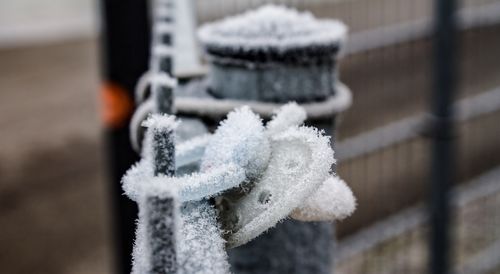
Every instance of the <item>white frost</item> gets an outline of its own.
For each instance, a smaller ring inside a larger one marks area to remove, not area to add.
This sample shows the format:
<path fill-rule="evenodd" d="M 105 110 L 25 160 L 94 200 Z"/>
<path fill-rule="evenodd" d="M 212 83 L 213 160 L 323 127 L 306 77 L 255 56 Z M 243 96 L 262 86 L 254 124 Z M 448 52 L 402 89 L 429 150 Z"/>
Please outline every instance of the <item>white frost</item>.
<path fill-rule="evenodd" d="M 154 176 L 152 166 L 143 160 L 128 171 L 122 180 L 122 187 L 126 195 L 131 199 L 135 201 L 140 201 L 140 197 L 148 193 L 158 196 L 167 196 L 172 195 L 172 192 L 177 192 L 179 201 L 181 202 L 201 200 L 205 198 L 213 197 L 226 190 L 238 186 L 245 178 L 245 171 L 239 166 L 232 164 L 225 164 L 202 173 L 196 173 L 179 177 L 170 177 L 163 175 Z"/>
<path fill-rule="evenodd" d="M 187 203 L 183 206 L 181 220 L 182 218 L 182 229 L 180 233 L 178 262 L 179 260 L 179 269 L 178 274 L 223 274 L 230 273 L 229 266 L 225 249 L 225 241 L 223 240 L 221 231 L 216 220 L 216 213 L 214 208 L 206 201 Z"/>
<path fill-rule="evenodd" d="M 275 111 L 271 121 L 266 125 L 268 135 L 275 135 L 284 131 L 294 126 L 298 126 L 304 123 L 307 117 L 307 115 L 304 108 L 300 107 L 297 103 L 293 102 L 287 104 L 283 106 L 277 111 Z"/>
<path fill-rule="evenodd" d="M 272 138 L 272 156 L 268 166 L 261 179 L 256 182 L 254 187 L 249 193 L 236 203 L 234 209 L 239 219 L 239 228 L 229 237 L 228 242 L 230 246 L 234 247 L 248 242 L 276 224 L 276 223 L 285 218 L 296 208 L 319 188 L 321 184 L 329 175 L 331 165 L 334 163 L 333 152 L 330 146 L 329 137 L 324 136 L 322 132 L 316 129 L 307 127 L 293 127 Z"/>
<path fill-rule="evenodd" d="M 176 119 L 176 117 L 172 115 L 164 114 L 151 114 L 148 118 L 148 119 L 143 122 L 142 121 L 142 126 L 145 127 L 150 128 L 154 128 L 160 130 L 165 129 L 170 130 L 174 130 L 178 127 L 179 123 Z"/>
<path fill-rule="evenodd" d="M 266 167 L 270 156 L 270 148 L 269 141 L 264 131 L 265 129 L 259 116 L 252 112 L 249 107 L 245 106 L 229 113 L 227 119 L 221 122 L 209 143 L 202 161 L 201 170 L 203 172 L 231 163 L 241 167 L 245 170 L 247 178 L 254 178 L 262 173 Z"/>
<path fill-rule="evenodd" d="M 176 158 L 175 163 L 177 168 L 197 162 L 200 162 L 205 152 L 206 147 L 210 140 L 212 136 L 210 134 L 206 134 L 188 140 L 177 145 L 176 148 Z"/>
<path fill-rule="evenodd" d="M 172 179 L 180 189 L 180 197 L 181 201 L 193 201 L 200 200 L 204 198 L 210 198 L 215 196 L 226 190 L 236 187 L 245 180 L 245 171 L 240 167 L 233 164 L 226 164 L 201 173 L 195 173 L 191 175 L 175 178 Z"/>
<path fill-rule="evenodd" d="M 149 241 L 148 228 L 148 215 L 151 215 L 149 211 L 151 210 L 147 201 L 149 197 L 172 198 L 174 207 L 171 212 L 172 216 L 163 216 L 168 219 L 166 223 L 173 225 L 173 234 L 171 235 L 173 242 L 178 242 L 177 235 L 179 235 L 180 225 L 179 210 L 177 200 L 178 200 L 175 186 L 171 187 L 167 190 L 159 193 L 156 188 L 156 185 L 148 184 L 140 190 L 140 193 L 135 193 L 136 195 L 139 211 L 139 215 L 136 224 L 136 235 L 132 255 L 132 274 L 141 274 L 150 272 L 151 266 L 151 258 L 155 256 L 165 256 L 170 258 L 174 255 L 170 253 L 175 251 L 169 250 L 162 250 L 160 254 L 152 254 Z M 161 214 L 161 212 L 153 212 L 153 214 Z"/>
<path fill-rule="evenodd" d="M 344 219 L 352 214 L 356 208 L 356 200 L 351 190 L 344 181 L 337 177 L 329 177 L 314 194 L 307 199 L 301 206 L 292 212 L 291 217 L 297 220 L 304 221 L 331 221 Z"/>
<path fill-rule="evenodd" d="M 335 20 L 318 20 L 309 12 L 300 12 L 294 9 L 276 5 L 266 5 L 255 10 L 249 11 L 241 15 L 233 16 L 216 23 L 207 24 L 201 27 L 198 34 L 201 42 L 207 46 L 226 47 L 235 47 L 249 51 L 257 49 L 266 50 L 271 49 L 276 50 L 303 47 L 333 45 L 343 42 L 346 36 L 347 28 L 342 22 Z"/>

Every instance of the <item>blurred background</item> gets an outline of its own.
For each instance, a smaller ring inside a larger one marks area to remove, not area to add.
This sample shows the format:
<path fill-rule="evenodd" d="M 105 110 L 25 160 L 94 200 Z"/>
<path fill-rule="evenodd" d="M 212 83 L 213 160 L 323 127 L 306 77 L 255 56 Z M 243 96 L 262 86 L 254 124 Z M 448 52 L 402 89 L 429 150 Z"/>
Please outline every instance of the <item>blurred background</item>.
<path fill-rule="evenodd" d="M 107 163 L 105 137 L 110 134 L 102 107 L 100 88 L 106 65 L 100 49 L 101 4 L 92 0 L 1 0 L 0 6 L 0 264 L 3 273 L 111 273 L 113 268 L 110 167 Z M 193 31 L 197 25 L 272 2 L 312 11 L 318 17 L 341 19 L 350 27 L 350 35 L 340 65 L 340 79 L 352 89 L 354 102 L 351 108 L 340 117 L 337 140 L 338 172 L 350 185 L 358 198 L 359 207 L 354 216 L 338 224 L 337 273 L 425 273 L 428 257 L 426 236 L 428 225 L 425 208 L 430 160 L 429 140 L 422 134 L 432 90 L 432 39 L 433 0 L 305 0 L 273 1 L 247 0 L 192 0 L 180 17 L 185 28 L 180 31 L 183 45 L 178 57 L 177 75 L 185 79 L 200 77 L 206 71 Z M 453 216 L 452 227 L 453 248 L 452 267 L 458 273 L 500 273 L 500 113 L 500 0 L 462 0 L 457 12 L 459 52 L 456 62 L 458 93 L 455 104 L 457 113 L 455 182 L 452 193 Z M 128 32 L 127 26 L 145 14 L 123 20 L 123 32 Z M 140 38 L 147 44 L 147 33 Z M 140 52 L 129 58 L 139 58 Z M 133 84 L 138 79 L 128 79 Z"/>

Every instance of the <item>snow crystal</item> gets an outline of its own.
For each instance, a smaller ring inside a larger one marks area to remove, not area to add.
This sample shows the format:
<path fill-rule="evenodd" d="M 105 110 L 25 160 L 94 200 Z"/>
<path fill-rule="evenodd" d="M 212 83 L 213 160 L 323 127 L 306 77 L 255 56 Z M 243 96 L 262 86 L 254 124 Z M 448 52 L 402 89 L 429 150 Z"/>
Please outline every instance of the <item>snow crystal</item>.
<path fill-rule="evenodd" d="M 245 196 L 235 204 L 235 215 L 240 217 L 238 227 L 234 233 L 229 236 L 229 245 L 233 247 L 246 243 L 268 229 L 287 216 L 313 193 L 329 175 L 331 165 L 334 163 L 333 152 L 330 146 L 329 137 L 325 136 L 317 129 L 306 127 L 293 127 L 273 137 L 271 145 L 272 149 L 271 158 L 268 166 L 261 179 L 255 183 L 254 188 Z"/>
<path fill-rule="evenodd" d="M 302 124 L 306 120 L 307 116 L 305 110 L 296 103 L 292 102 L 287 104 L 282 107 L 277 111 L 275 113 L 271 121 L 266 125 L 267 129 L 267 133 L 270 135 L 274 135 L 284 131 L 289 128 L 294 126 L 298 126 Z"/>
<path fill-rule="evenodd" d="M 302 204 L 299 208 L 295 209 L 291 216 L 292 218 L 303 221 L 326 221 L 341 220 L 351 215 L 354 211 L 356 207 L 356 201 L 352 192 L 343 180 L 337 177 L 330 177 L 323 183 L 319 189 Z"/>
<path fill-rule="evenodd" d="M 179 246 L 179 274 L 204 274 L 208 273 L 221 274 L 230 273 L 229 266 L 225 249 L 225 242 L 221 236 L 221 231 L 216 220 L 216 213 L 214 208 L 207 201 L 185 203 L 182 207 L 182 229 L 180 233 Z"/>
<path fill-rule="evenodd" d="M 254 178 L 260 175 L 266 167 L 270 156 L 270 146 L 269 141 L 265 133 L 265 129 L 259 116 L 252 112 L 249 107 L 245 106 L 229 113 L 227 119 L 221 122 L 209 143 L 202 161 L 201 170 L 202 172 L 227 164 L 232 163 L 244 168 L 247 178 Z"/>
<path fill-rule="evenodd" d="M 240 48 L 245 51 L 251 51 L 257 49 L 266 50 L 271 49 L 276 50 L 302 47 L 319 46 L 328 46 L 341 43 L 345 38 L 347 32 L 347 28 L 342 22 L 335 20 L 318 20 L 309 12 L 300 12 L 294 9 L 276 5 L 266 5 L 255 10 L 249 11 L 241 15 L 229 17 L 219 22 L 203 25 L 199 31 L 199 37 L 202 43 L 209 47 L 231 47 Z"/>

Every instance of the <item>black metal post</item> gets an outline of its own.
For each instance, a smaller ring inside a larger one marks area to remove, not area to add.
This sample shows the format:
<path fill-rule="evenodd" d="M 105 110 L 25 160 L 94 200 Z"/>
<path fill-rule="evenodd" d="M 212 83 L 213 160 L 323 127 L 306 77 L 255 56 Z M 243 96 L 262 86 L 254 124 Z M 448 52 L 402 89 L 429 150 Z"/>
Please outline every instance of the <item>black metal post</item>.
<path fill-rule="evenodd" d="M 453 144 L 452 140 L 453 132 L 453 113 L 452 104 L 456 88 L 456 44 L 455 40 L 456 24 L 454 18 L 454 14 L 456 6 L 455 0 L 435 0 L 434 66 L 434 91 L 432 105 L 432 123 L 433 127 L 432 138 L 432 149 L 430 199 L 430 219 L 431 223 L 430 246 L 430 274 L 448 274 L 450 270 L 450 224 L 450 205 L 449 192 L 453 179 Z"/>
<path fill-rule="evenodd" d="M 129 140 L 128 128 L 130 117 L 133 111 L 133 92 L 135 84 L 142 73 L 147 70 L 149 57 L 150 41 L 150 28 L 148 16 L 148 6 L 147 1 L 128 0 L 100 0 L 102 24 L 101 49 L 103 82 L 119 88 L 122 105 L 121 114 L 113 124 L 107 124 L 106 132 L 107 153 L 110 169 L 111 184 L 110 191 L 112 206 L 112 215 L 114 219 L 114 228 L 113 233 L 115 244 L 114 250 L 116 259 L 115 272 L 126 274 L 130 273 L 131 267 L 131 257 L 133 242 L 135 235 L 135 222 L 137 215 L 137 207 L 135 203 L 124 196 L 120 182 L 123 175 L 130 166 L 138 160 L 138 155 L 132 150 Z"/>

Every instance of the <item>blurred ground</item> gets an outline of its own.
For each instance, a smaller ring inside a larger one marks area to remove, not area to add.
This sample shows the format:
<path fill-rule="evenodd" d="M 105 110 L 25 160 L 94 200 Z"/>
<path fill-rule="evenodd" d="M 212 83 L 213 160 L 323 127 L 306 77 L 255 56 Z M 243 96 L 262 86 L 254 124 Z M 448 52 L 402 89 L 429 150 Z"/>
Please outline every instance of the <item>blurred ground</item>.
<path fill-rule="evenodd" d="M 2 222 L 0 229 L 0 263 L 3 273 L 66 273 L 110 273 L 109 235 L 107 226 L 109 221 L 106 203 L 106 189 L 97 105 L 98 99 L 97 87 L 98 79 L 96 42 L 87 40 L 56 45 L 14 49 L 0 51 L 0 126 L 1 130 L 0 145 L 0 218 Z"/>

